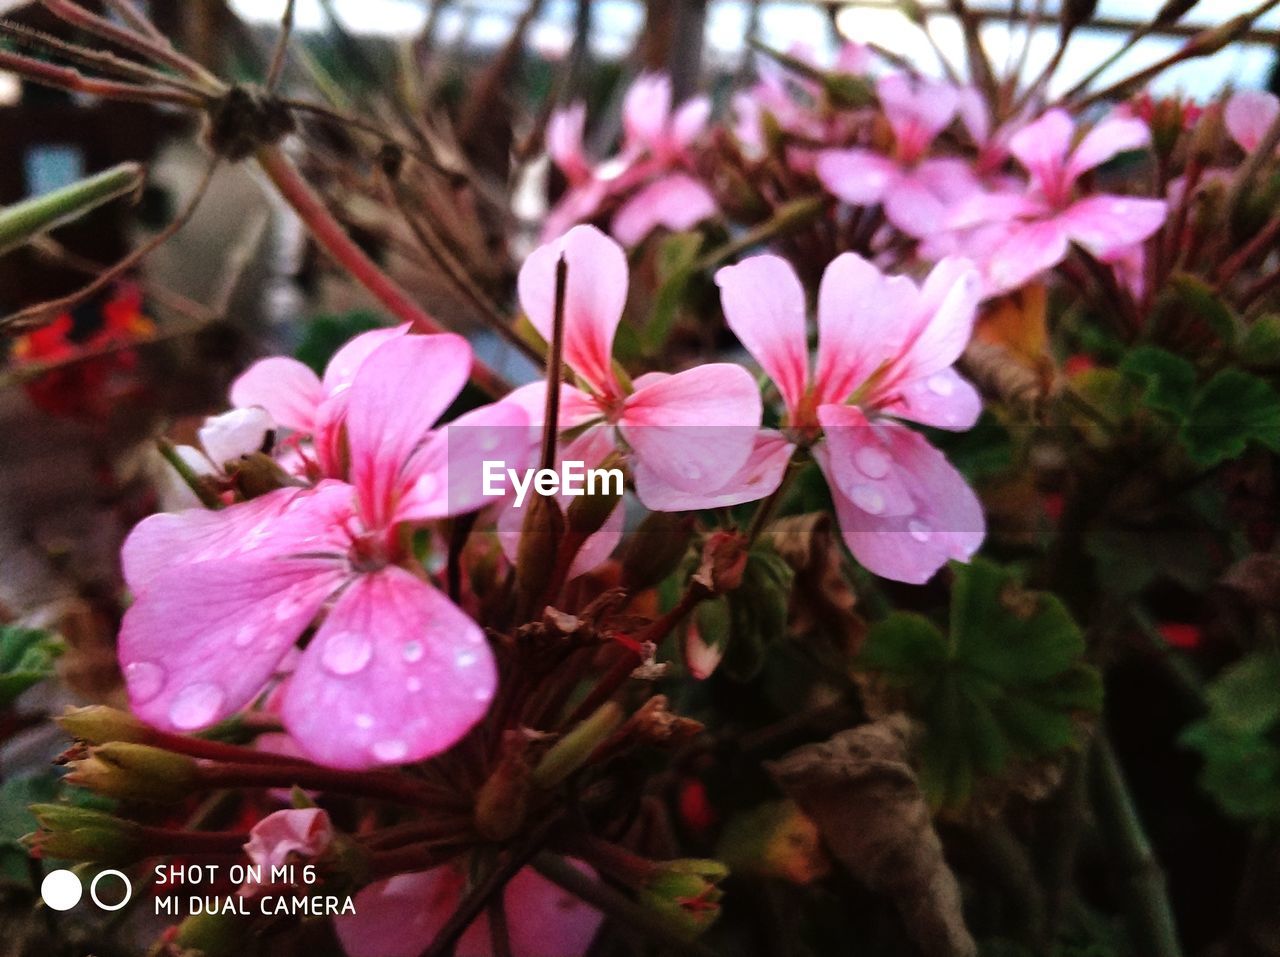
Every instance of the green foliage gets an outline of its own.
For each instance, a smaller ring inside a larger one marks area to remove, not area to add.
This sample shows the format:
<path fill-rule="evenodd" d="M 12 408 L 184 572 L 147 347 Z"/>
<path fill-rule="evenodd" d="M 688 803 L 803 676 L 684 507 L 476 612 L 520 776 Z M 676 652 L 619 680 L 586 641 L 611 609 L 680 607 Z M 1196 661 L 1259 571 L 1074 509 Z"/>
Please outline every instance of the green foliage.
<path fill-rule="evenodd" d="M 1143 404 L 1173 426 L 1191 461 L 1198 467 L 1209 468 L 1241 455 L 1251 442 L 1258 442 L 1274 450 L 1280 450 L 1280 395 L 1263 379 L 1237 369 L 1227 369 L 1219 372 L 1203 384 L 1197 385 L 1196 369 L 1188 360 L 1156 347 L 1147 346 L 1136 350 L 1122 363 L 1121 372 L 1140 385 Z"/>
<path fill-rule="evenodd" d="M 57 776 L 51 772 L 37 775 L 10 778 L 0 785 L 0 880 L 11 880 L 25 883 L 31 875 L 28 851 L 19 840 L 36 829 L 37 823 L 28 805 L 52 801 L 58 789 Z"/>
<path fill-rule="evenodd" d="M 1239 357 L 1246 365 L 1266 367 L 1280 366 L 1280 315 L 1264 315 L 1251 324 L 1240 339 L 1238 346 Z"/>
<path fill-rule="evenodd" d="M 44 630 L 5 626 L 0 628 L 0 706 L 7 706 L 23 692 L 51 675 L 55 661 L 62 651 L 60 639 Z"/>
<path fill-rule="evenodd" d="M 334 353 L 351 339 L 361 333 L 386 326 L 386 322 L 378 314 L 367 311 L 357 310 L 346 313 L 316 316 L 307 323 L 302 340 L 296 348 L 293 355 L 320 375 Z"/>
<path fill-rule="evenodd" d="M 771 548 L 758 546 L 750 552 L 740 587 L 702 604 L 695 610 L 695 618 L 702 641 L 724 651 L 718 671 L 737 681 L 749 681 L 759 674 L 763 666 L 768 646 L 785 633 L 787 622 L 788 598 L 794 573 L 784 559 Z"/>
<path fill-rule="evenodd" d="M 1079 744 L 1079 716 L 1100 711 L 1102 691 L 1099 673 L 1083 660 L 1085 645 L 1080 631 L 1061 602 L 1054 595 L 1024 590 L 1009 570 L 981 559 L 968 566 L 955 564 L 949 635 L 924 616 L 896 612 L 870 629 L 858 666 L 881 675 L 888 685 L 901 691 L 912 714 L 924 724 L 921 782 L 933 806 L 963 806 L 980 778 L 1001 773 L 1014 761 L 1045 758 Z"/>
<path fill-rule="evenodd" d="M 694 231 L 671 234 L 662 240 L 657 251 L 656 267 L 658 287 L 651 316 L 643 331 L 643 348 L 647 354 L 658 354 L 669 336 L 687 292 L 690 282 L 696 273 L 696 267 L 704 238 L 702 233 Z"/>
<path fill-rule="evenodd" d="M 1208 716 L 1189 727 L 1182 737 L 1183 743 L 1200 753 L 1204 761 L 1200 782 L 1228 814 L 1251 821 L 1280 820 L 1280 692 L 1280 654 L 1260 653 L 1241 661 L 1222 673 L 1207 691 Z"/>

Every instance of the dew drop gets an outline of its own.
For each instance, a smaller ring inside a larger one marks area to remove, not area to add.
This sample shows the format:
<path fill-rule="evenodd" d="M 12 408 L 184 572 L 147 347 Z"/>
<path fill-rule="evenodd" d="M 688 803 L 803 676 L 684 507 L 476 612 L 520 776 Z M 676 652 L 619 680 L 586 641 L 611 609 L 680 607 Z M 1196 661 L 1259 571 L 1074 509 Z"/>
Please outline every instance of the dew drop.
<path fill-rule="evenodd" d="M 876 489 L 867 485 L 857 485 L 852 490 L 851 499 L 856 506 L 869 514 L 878 515 L 884 511 L 885 505 L 884 495 Z"/>
<path fill-rule="evenodd" d="M 139 705 L 154 698 L 164 686 L 166 674 L 162 666 L 148 661 L 140 661 L 128 664 L 124 669 L 124 675 L 133 700 Z"/>
<path fill-rule="evenodd" d="M 205 726 L 214 720 L 222 706 L 225 696 L 221 688 L 210 682 L 199 682 L 187 686 L 178 693 L 169 708 L 169 717 L 174 726 L 181 730 L 191 730 Z"/>
<path fill-rule="evenodd" d="M 406 689 L 411 693 L 416 693 L 421 691 L 423 686 L 422 680 L 415 676 L 411 676 L 406 681 Z"/>
<path fill-rule="evenodd" d="M 488 702 L 493 696 L 493 689 L 487 686 L 476 687 L 473 693 L 474 700 L 481 702 Z"/>
<path fill-rule="evenodd" d="M 697 480 L 703 477 L 703 470 L 694 463 L 689 462 L 684 464 L 681 468 L 682 475 L 691 480 Z"/>
<path fill-rule="evenodd" d="M 275 607 L 274 615 L 277 621 L 284 622 L 293 619 L 297 614 L 302 606 L 302 602 L 296 593 L 295 589 L 290 589 L 281 596 Z"/>
<path fill-rule="evenodd" d="M 859 470 L 870 478 L 879 479 L 887 475 L 890 468 L 890 459 L 883 451 L 873 447 L 865 447 L 858 450 L 855 454 L 855 464 Z"/>
<path fill-rule="evenodd" d="M 255 630 L 251 625 L 247 624 L 240 626 L 235 633 L 232 640 L 233 645 L 239 648 L 244 648 L 253 643 L 255 635 Z"/>
<path fill-rule="evenodd" d="M 914 519 L 908 522 L 907 528 L 909 533 L 914 540 L 921 543 L 927 542 L 931 536 L 931 529 L 925 523 Z"/>
<path fill-rule="evenodd" d="M 405 644 L 402 649 L 402 656 L 404 661 L 408 663 L 413 663 L 421 660 L 424 654 L 424 648 L 421 642 L 417 641 L 410 641 Z"/>
<path fill-rule="evenodd" d="M 338 675 L 348 675 L 357 673 L 363 669 L 371 659 L 373 650 L 371 642 L 363 635 L 349 630 L 335 634 L 327 640 L 322 653 L 322 664 L 331 672 Z"/>
<path fill-rule="evenodd" d="M 455 659 L 456 665 L 460 668 L 467 668 L 475 664 L 477 660 L 477 656 L 474 652 L 465 651 L 459 653 Z"/>
<path fill-rule="evenodd" d="M 951 395 L 954 390 L 954 380 L 944 375 L 938 374 L 930 377 L 927 381 L 927 385 L 930 391 L 939 396 L 945 397 Z"/>
<path fill-rule="evenodd" d="M 408 755 L 408 747 L 403 741 L 396 739 L 388 739 L 374 743 L 370 751 L 378 761 L 389 763 L 401 761 Z"/>
<path fill-rule="evenodd" d="M 423 474 L 414 484 L 414 491 L 415 495 L 425 498 L 429 498 L 435 494 L 439 484 L 437 478 L 432 474 Z"/>
<path fill-rule="evenodd" d="M 374 720 L 372 716 L 366 713 L 360 713 L 355 716 L 354 721 L 357 728 L 368 730 L 374 726 Z"/>

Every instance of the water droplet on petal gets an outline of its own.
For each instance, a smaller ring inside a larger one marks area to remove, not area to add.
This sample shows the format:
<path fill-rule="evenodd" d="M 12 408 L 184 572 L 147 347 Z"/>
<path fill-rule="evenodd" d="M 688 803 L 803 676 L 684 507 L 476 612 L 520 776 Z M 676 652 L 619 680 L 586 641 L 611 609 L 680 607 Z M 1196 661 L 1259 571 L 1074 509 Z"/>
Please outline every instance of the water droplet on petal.
<path fill-rule="evenodd" d="M 374 726 L 374 720 L 372 716 L 366 713 L 360 713 L 355 716 L 354 723 L 358 728 L 367 730 Z"/>
<path fill-rule="evenodd" d="M 233 637 L 232 641 L 235 646 L 239 648 L 244 648 L 250 645 L 254 640 L 256 632 L 254 628 L 248 624 L 240 626 Z"/>
<path fill-rule="evenodd" d="M 421 679 L 415 676 L 411 676 L 406 681 L 406 689 L 411 693 L 416 693 L 422 690 L 423 685 Z"/>
<path fill-rule="evenodd" d="M 485 686 L 475 688 L 473 694 L 473 698 L 479 702 L 488 702 L 493 696 L 493 689 Z"/>
<path fill-rule="evenodd" d="M 284 622 L 293 619 L 298 613 L 303 603 L 298 594 L 298 589 L 291 588 L 282 594 L 277 603 L 274 614 L 277 621 Z"/>
<path fill-rule="evenodd" d="M 490 431 L 485 434 L 480 443 L 481 449 L 486 452 L 495 450 L 500 444 L 498 435 L 494 432 Z"/>
<path fill-rule="evenodd" d="M 374 757 L 381 762 L 390 763 L 401 761 L 408 755 L 408 747 L 403 741 L 396 739 L 388 739 L 374 743 L 371 750 Z"/>
<path fill-rule="evenodd" d="M 165 683 L 166 674 L 162 666 L 148 661 L 141 661 L 128 664 L 124 669 L 124 675 L 133 700 L 138 704 L 142 704 L 154 698 L 162 689 Z"/>
<path fill-rule="evenodd" d="M 475 653 L 463 651 L 459 653 L 455 659 L 456 665 L 460 668 L 468 668 L 477 662 L 477 656 Z"/>
<path fill-rule="evenodd" d="M 338 675 L 350 675 L 361 671 L 370 661 L 373 652 L 372 643 L 364 636 L 356 632 L 344 631 L 335 634 L 327 640 L 322 652 L 322 664 L 331 672 Z"/>
<path fill-rule="evenodd" d="M 169 711 L 169 717 L 174 726 L 181 730 L 192 730 L 208 725 L 217 717 L 225 698 L 223 690 L 218 686 L 210 682 L 199 682 L 190 685 L 180 691 L 171 704 Z"/>
<path fill-rule="evenodd" d="M 432 474 L 423 474 L 414 484 L 414 494 L 423 498 L 430 498 L 437 490 L 439 483 L 436 477 Z"/>
<path fill-rule="evenodd" d="M 859 470 L 870 478 L 879 479 L 888 474 L 890 467 L 890 459 L 882 450 L 872 447 L 865 447 L 858 450 L 855 454 L 855 464 Z"/>
<path fill-rule="evenodd" d="M 695 464 L 691 462 L 686 462 L 681 468 L 682 475 L 691 480 L 701 479 L 703 476 L 703 471 Z"/>
<path fill-rule="evenodd" d="M 412 663 L 416 662 L 422 659 L 424 652 L 424 648 L 421 642 L 417 641 L 410 641 L 403 646 L 402 651 L 402 656 L 405 662 Z"/>
<path fill-rule="evenodd" d="M 951 395 L 954 390 L 954 381 L 949 377 L 941 374 L 937 374 L 930 377 L 927 381 L 927 385 L 930 391 L 939 396 L 945 397 Z"/>
<path fill-rule="evenodd" d="M 884 511 L 885 505 L 884 495 L 875 488 L 865 485 L 859 485 L 852 489 L 851 498 L 854 504 L 861 509 L 872 515 L 879 515 Z"/>
<path fill-rule="evenodd" d="M 918 542 L 923 543 L 928 541 L 931 536 L 931 529 L 925 523 L 914 519 L 908 522 L 907 529 L 912 538 Z"/>

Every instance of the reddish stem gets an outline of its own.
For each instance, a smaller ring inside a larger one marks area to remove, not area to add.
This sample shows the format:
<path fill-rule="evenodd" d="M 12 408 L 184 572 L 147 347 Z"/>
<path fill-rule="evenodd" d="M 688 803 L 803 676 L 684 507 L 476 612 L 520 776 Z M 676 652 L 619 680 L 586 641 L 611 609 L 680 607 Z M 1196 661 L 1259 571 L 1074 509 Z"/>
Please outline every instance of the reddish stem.
<path fill-rule="evenodd" d="M 327 792 L 379 799 L 410 806 L 439 807 L 445 798 L 435 789 L 421 782 L 399 774 L 383 772 L 349 772 L 315 766 L 283 764 L 273 767 L 256 764 L 235 764 L 218 763 L 199 765 L 198 779 L 209 788 L 259 787 L 264 788 L 289 788 L 294 786 Z"/>

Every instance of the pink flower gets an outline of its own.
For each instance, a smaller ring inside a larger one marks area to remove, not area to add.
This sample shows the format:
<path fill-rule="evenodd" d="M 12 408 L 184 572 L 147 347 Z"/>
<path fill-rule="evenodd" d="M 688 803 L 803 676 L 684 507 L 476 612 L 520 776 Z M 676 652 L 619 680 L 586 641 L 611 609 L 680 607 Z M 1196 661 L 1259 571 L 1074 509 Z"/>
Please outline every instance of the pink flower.
<path fill-rule="evenodd" d="M 245 852 L 251 861 L 263 869 L 265 876 L 270 876 L 270 869 L 284 866 L 294 854 L 305 860 L 313 860 L 327 850 L 335 835 L 328 813 L 318 808 L 280 810 L 266 816 L 250 830 L 249 839 L 244 846 Z"/>
<path fill-rule="evenodd" d="M 457 865 L 447 865 L 430 870 L 403 874 L 366 886 L 354 899 L 356 913 L 335 918 L 334 925 L 338 938 L 349 957 L 416 957 L 427 949 L 461 902 L 467 875 Z M 503 898 L 512 957 L 565 957 L 586 953 L 603 919 L 601 914 L 527 867 L 506 884 Z M 461 937 L 454 952 L 456 957 L 490 957 L 494 953 L 487 918 L 482 914 Z M 577 865 L 582 872 L 591 873 L 585 865 Z"/>
<path fill-rule="evenodd" d="M 1271 125 L 1280 113 L 1280 100 L 1275 95 L 1265 91 L 1246 90 L 1234 93 L 1227 102 L 1224 113 L 1224 121 L 1228 131 L 1237 144 L 1247 153 L 1255 151 Z"/>
<path fill-rule="evenodd" d="M 577 375 L 581 386 L 562 386 L 559 429 L 573 432 L 589 469 L 615 448 L 624 452 L 641 468 L 681 494 L 721 485 L 747 462 L 762 413 L 760 394 L 749 373 L 738 365 L 723 363 L 705 364 L 676 374 L 648 373 L 627 384 L 616 375 L 612 356 L 613 339 L 627 299 L 628 271 L 623 248 L 592 226 L 577 226 L 559 240 L 539 248 L 524 263 L 517 281 L 521 303 L 532 324 L 549 341 L 552 335 L 557 263 L 563 254 L 568 264 L 564 350 L 564 361 Z M 546 386 L 536 383 L 520 388 L 504 401 L 521 406 L 540 425 Z M 637 494 L 648 504 L 646 485 L 637 479 Z"/>
<path fill-rule="evenodd" d="M 1054 108 L 1012 136 L 1008 148 L 1030 175 L 1030 188 L 1025 195 L 993 194 L 975 197 L 953 213 L 949 224 L 960 231 L 980 227 L 973 239 L 983 265 L 989 293 L 1014 289 L 1064 260 L 1073 241 L 1106 263 L 1124 256 L 1131 247 L 1149 238 L 1164 222 L 1167 207 L 1163 200 L 1104 194 L 1076 199 L 1076 186 L 1081 176 L 1122 152 L 1147 146 L 1151 132 L 1141 120 L 1122 117 L 1103 120 L 1072 149 L 1073 123 L 1066 111 Z M 991 222 L 1004 223 L 1004 229 L 980 229 Z"/>
<path fill-rule="evenodd" d="M 344 440 L 334 445 L 347 481 L 328 479 L 309 489 L 286 488 L 219 511 L 192 510 L 151 516 L 135 527 L 122 550 L 125 577 L 136 598 L 123 620 L 118 648 L 132 707 L 140 717 L 163 730 L 192 731 L 223 719 L 257 698 L 323 608 L 326 613 L 281 692 L 280 709 L 285 727 L 306 757 L 334 767 L 355 768 L 419 760 L 449 748 L 484 714 L 495 687 L 495 665 L 480 628 L 428 582 L 402 528 L 481 507 L 480 460 L 525 448 L 527 423 L 517 407 L 502 404 L 478 411 L 486 426 L 462 432 L 457 423 L 434 431 L 430 427 L 460 391 L 470 371 L 471 350 L 459 336 L 393 336 L 367 356 L 342 394 Z"/>
<path fill-rule="evenodd" d="M 935 232 L 953 204 L 977 192 L 978 183 L 965 161 L 952 158 L 924 158 L 935 138 L 954 120 L 959 104 L 957 89 L 947 84 L 922 80 L 914 82 L 900 73 L 882 78 L 877 84 L 877 95 L 895 137 L 894 156 L 887 156 L 862 148 L 823 151 L 818 158 L 815 171 L 825 187 L 845 202 L 862 206 L 881 204 L 889 222 L 908 235 L 919 238 Z"/>
<path fill-rule="evenodd" d="M 977 391 L 952 368 L 970 338 L 978 296 L 978 276 L 965 260 L 945 259 L 934 267 L 921 288 L 905 277 L 886 277 L 864 259 L 847 252 L 828 265 L 819 290 L 817 367 L 810 371 L 806 332 L 804 290 L 788 262 L 774 255 L 757 256 L 718 271 L 724 310 L 729 326 L 777 385 L 786 409 L 783 436 L 763 432 L 757 449 L 763 457 L 778 456 L 784 464 L 798 444 L 809 446 L 831 489 L 844 540 L 860 563 L 882 577 L 916 583 L 926 582 L 947 559 L 968 560 L 984 539 L 984 522 L 980 504 L 959 473 L 921 436 L 900 420 L 955 430 L 969 429 L 982 411 Z M 731 499 L 737 478 L 713 494 Z M 776 487 L 783 470 L 769 465 L 769 480 Z"/>

